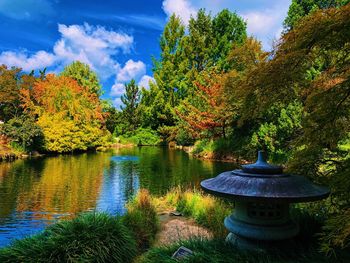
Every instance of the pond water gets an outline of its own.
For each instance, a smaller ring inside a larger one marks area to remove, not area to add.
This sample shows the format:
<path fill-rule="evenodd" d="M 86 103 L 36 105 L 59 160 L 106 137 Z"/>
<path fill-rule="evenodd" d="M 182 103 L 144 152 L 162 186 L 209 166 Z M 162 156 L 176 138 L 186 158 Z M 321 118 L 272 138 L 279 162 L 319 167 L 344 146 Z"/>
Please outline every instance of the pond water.
<path fill-rule="evenodd" d="M 23 237 L 40 231 L 47 225 L 59 219 L 72 217 L 78 213 L 85 211 L 104 211 L 114 214 L 121 214 L 125 212 L 125 202 L 129 199 L 141 188 L 149 189 L 152 194 L 161 195 L 176 185 L 198 187 L 200 180 L 214 176 L 221 172 L 234 169 L 235 165 L 231 163 L 225 163 L 204 161 L 193 158 L 183 151 L 159 147 L 136 147 L 132 148 L 116 149 L 102 153 L 87 153 L 76 155 L 64 155 L 23 160 L 18 160 L 11 163 L 0 163 L 0 247 L 7 245 L 14 239 Z"/>

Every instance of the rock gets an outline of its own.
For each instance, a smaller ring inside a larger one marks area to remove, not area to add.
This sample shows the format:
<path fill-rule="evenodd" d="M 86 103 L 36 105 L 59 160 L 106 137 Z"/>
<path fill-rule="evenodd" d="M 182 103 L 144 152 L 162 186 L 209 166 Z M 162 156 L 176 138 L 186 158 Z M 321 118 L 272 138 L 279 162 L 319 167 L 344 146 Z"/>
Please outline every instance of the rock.
<path fill-rule="evenodd" d="M 181 213 L 176 211 L 173 211 L 169 213 L 171 216 L 182 216 L 182 214 Z"/>

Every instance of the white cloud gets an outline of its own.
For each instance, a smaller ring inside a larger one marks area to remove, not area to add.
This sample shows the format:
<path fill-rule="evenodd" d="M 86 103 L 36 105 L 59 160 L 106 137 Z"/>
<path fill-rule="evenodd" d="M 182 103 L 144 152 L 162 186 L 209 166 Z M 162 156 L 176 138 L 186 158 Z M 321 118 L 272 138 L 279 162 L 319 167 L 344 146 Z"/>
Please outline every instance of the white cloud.
<path fill-rule="evenodd" d="M 138 86 L 141 87 L 146 88 L 144 89 L 149 89 L 150 87 L 150 82 L 151 82 L 155 83 L 155 79 L 153 77 L 146 75 L 142 76 L 142 77 L 138 83 Z"/>
<path fill-rule="evenodd" d="M 114 97 L 119 97 L 124 94 L 125 90 L 125 87 L 123 83 L 116 83 L 112 86 L 110 95 Z"/>
<path fill-rule="evenodd" d="M 128 53 L 133 43 L 133 37 L 123 33 L 119 33 L 111 30 L 109 31 L 101 26 L 92 26 L 86 23 L 83 25 L 74 25 L 68 26 L 60 24 L 59 25 L 58 29 L 61 34 L 61 39 L 57 41 L 53 49 L 57 57 L 59 57 L 63 65 L 68 64 L 75 60 L 78 60 L 91 66 L 94 71 L 95 69 L 102 79 L 106 79 L 113 75 L 116 71 L 120 70 L 120 64 L 114 59 L 118 52 Z"/>
<path fill-rule="evenodd" d="M 39 51 L 35 53 L 32 55 L 28 54 L 28 52 L 24 50 L 23 50 L 19 52 L 18 53 L 10 51 L 2 52 L 0 55 L 0 64 L 4 64 L 9 66 L 13 66 L 20 67 L 25 71 L 28 71 L 40 69 L 51 66 L 55 62 L 56 58 L 53 54 L 43 51 Z"/>
<path fill-rule="evenodd" d="M 89 65 L 92 69 L 96 71 L 101 79 L 105 80 L 122 70 L 120 65 L 115 57 L 120 53 L 129 53 L 133 43 L 133 37 L 124 33 L 116 32 L 112 30 L 108 30 L 101 26 L 92 26 L 86 23 L 83 25 L 68 25 L 58 24 L 58 30 L 61 36 L 54 45 L 51 53 L 41 50 L 31 55 L 26 51 L 22 50 L 18 52 L 8 51 L 0 53 L 0 64 L 5 64 L 9 66 L 15 66 L 20 67 L 26 71 L 47 68 L 52 71 L 57 72 L 61 70 L 66 65 L 76 60 L 83 62 Z"/>
<path fill-rule="evenodd" d="M 121 68 L 117 74 L 117 81 L 120 82 L 126 82 L 131 80 L 132 79 L 136 79 L 145 74 L 146 72 L 146 65 L 141 61 L 134 61 L 130 59 L 126 62 L 124 67 L 122 69 Z"/>
<path fill-rule="evenodd" d="M 191 16 L 195 15 L 198 9 L 199 8 L 194 7 L 191 2 L 190 0 L 164 0 L 162 6 L 164 11 L 168 16 L 169 17 L 174 13 L 180 17 L 184 23 L 185 24 L 187 25 L 189 20 Z"/>

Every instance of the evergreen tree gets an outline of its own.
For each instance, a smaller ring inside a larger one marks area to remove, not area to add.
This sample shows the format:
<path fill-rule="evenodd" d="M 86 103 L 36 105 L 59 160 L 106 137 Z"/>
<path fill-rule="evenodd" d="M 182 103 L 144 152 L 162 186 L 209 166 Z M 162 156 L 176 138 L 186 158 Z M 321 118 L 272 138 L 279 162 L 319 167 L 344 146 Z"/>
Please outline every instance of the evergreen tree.
<path fill-rule="evenodd" d="M 136 130 L 138 125 L 139 125 L 139 112 L 138 108 L 140 100 L 140 95 L 141 95 L 139 87 L 136 84 L 134 79 L 132 79 L 129 84 L 125 84 L 125 93 L 122 95 L 121 100 L 125 106 L 121 106 L 122 112 L 123 110 L 124 120 L 130 124 L 130 128 L 132 132 Z"/>

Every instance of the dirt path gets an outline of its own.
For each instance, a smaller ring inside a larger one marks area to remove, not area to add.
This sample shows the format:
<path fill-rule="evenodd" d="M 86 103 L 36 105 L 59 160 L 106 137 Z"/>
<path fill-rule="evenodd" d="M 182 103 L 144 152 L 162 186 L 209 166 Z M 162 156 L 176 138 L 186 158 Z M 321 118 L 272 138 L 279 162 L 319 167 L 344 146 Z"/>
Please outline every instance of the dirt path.
<path fill-rule="evenodd" d="M 212 237 L 212 234 L 206 229 L 197 225 L 192 219 L 189 219 L 182 216 L 172 216 L 169 212 L 165 212 L 160 215 L 161 229 L 156 238 L 155 246 L 164 245 L 168 245 L 176 242 L 180 240 L 187 240 L 191 238 L 202 238 L 207 239 Z"/>

